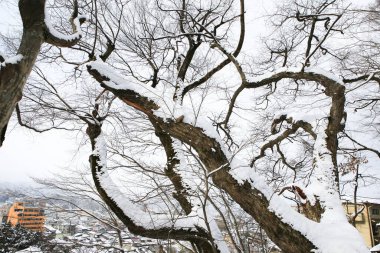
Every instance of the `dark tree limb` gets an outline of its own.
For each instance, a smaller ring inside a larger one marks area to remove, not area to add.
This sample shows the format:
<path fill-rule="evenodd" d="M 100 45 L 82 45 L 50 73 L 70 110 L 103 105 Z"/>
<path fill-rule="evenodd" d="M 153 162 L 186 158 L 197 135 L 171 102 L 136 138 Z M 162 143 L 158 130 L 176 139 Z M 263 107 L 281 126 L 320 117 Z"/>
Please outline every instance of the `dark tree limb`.
<path fill-rule="evenodd" d="M 331 152 L 332 162 L 333 160 L 335 178 L 338 188 L 339 176 L 337 160 L 338 138 L 338 134 L 343 131 L 345 126 L 343 122 L 346 117 L 346 112 L 344 111 L 345 103 L 345 88 L 342 81 L 330 78 L 329 76 L 316 72 L 304 70 L 299 72 L 295 71 L 287 70 L 275 73 L 271 76 L 262 79 L 257 81 L 243 83 L 243 85 L 235 92 L 233 101 L 236 101 L 237 96 L 241 93 L 243 89 L 257 88 L 286 79 L 312 81 L 320 84 L 325 88 L 324 92 L 326 96 L 330 97 L 332 102 L 329 113 L 328 124 L 326 131 L 327 139 L 327 149 Z M 227 116 L 231 114 L 235 103 L 230 103 L 229 108 L 229 113 Z"/>
<path fill-rule="evenodd" d="M 347 150 L 366 151 L 369 151 L 375 153 L 380 159 L 380 151 L 377 150 L 366 146 L 360 143 L 351 137 L 345 132 L 344 135 L 354 143 L 360 146 L 361 148 L 351 149 L 345 148 Z"/>
<path fill-rule="evenodd" d="M 183 91 L 181 95 L 182 98 L 190 91 L 201 85 L 206 82 L 215 74 L 221 70 L 226 66 L 231 63 L 231 58 L 227 58 L 207 73 L 204 76 L 185 87 L 184 87 Z M 239 41 L 237 46 L 235 50 L 231 55 L 235 58 L 239 55 L 243 45 L 245 36 L 245 9 L 244 0 L 240 0 L 240 32 Z"/>
<path fill-rule="evenodd" d="M 173 197 L 178 201 L 186 215 L 190 214 L 192 210 L 192 206 L 190 202 L 187 197 L 188 195 L 187 191 L 183 184 L 181 176 L 177 173 L 176 168 L 180 165 L 180 161 L 177 156 L 177 152 L 173 146 L 173 141 L 169 134 L 165 133 L 158 125 L 156 125 L 153 118 L 152 124 L 155 128 L 156 134 L 164 148 L 167 158 L 167 164 L 165 170 L 165 175 L 169 178 L 173 185 L 176 191 L 177 192 L 173 193 Z"/>
<path fill-rule="evenodd" d="M 19 9 L 23 25 L 23 35 L 17 53 L 21 60 L 15 62 L 7 63 L 6 60 L 0 65 L 0 132 L 3 138 L 0 139 L 0 147 L 3 143 L 6 130 L 6 126 L 17 104 L 22 97 L 22 92 L 27 79 L 31 72 L 41 47 L 44 42 L 50 42 L 54 44 L 46 30 L 45 17 L 45 0 L 19 0 Z M 77 4 L 75 4 L 74 15 L 77 15 Z M 70 46 L 67 44 L 63 44 L 60 46 Z"/>
<path fill-rule="evenodd" d="M 272 133 L 276 132 L 274 130 L 279 123 L 283 121 L 285 121 L 289 124 L 291 124 L 291 127 L 287 129 L 282 133 L 275 138 L 271 140 L 266 143 L 261 147 L 260 154 L 254 158 L 251 162 L 250 166 L 253 167 L 254 163 L 259 159 L 265 157 L 265 151 L 270 148 L 273 151 L 274 146 L 279 145 L 283 140 L 287 139 L 291 135 L 296 133 L 299 128 L 303 129 L 307 132 L 315 139 L 316 139 L 317 135 L 313 132 L 311 124 L 302 120 L 294 122 L 292 118 L 287 118 L 286 115 L 282 115 L 282 116 L 274 120 L 272 124 Z"/>
<path fill-rule="evenodd" d="M 46 22 L 44 27 L 45 31 L 45 42 L 58 47 L 71 47 L 77 44 L 80 40 L 82 36 L 79 30 L 80 28 L 80 24 L 82 24 L 86 21 L 84 17 L 78 17 L 78 4 L 77 0 L 74 0 L 74 9 L 71 17 L 70 20 L 71 26 L 72 24 L 73 35 L 69 36 L 58 36 L 50 30 L 51 28 L 46 25 Z"/>

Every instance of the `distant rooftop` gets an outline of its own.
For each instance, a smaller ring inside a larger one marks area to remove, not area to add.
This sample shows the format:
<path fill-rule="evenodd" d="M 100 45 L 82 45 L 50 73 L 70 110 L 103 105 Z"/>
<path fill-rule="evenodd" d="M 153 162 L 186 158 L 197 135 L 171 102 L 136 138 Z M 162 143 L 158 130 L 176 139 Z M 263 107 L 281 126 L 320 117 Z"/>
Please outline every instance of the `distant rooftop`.
<path fill-rule="evenodd" d="M 380 251 L 380 244 L 377 245 L 370 249 L 371 252 L 376 252 Z"/>
<path fill-rule="evenodd" d="M 25 207 L 45 207 L 46 205 L 46 201 L 41 200 L 27 199 L 19 199 L 14 202 L 19 204 Z"/>

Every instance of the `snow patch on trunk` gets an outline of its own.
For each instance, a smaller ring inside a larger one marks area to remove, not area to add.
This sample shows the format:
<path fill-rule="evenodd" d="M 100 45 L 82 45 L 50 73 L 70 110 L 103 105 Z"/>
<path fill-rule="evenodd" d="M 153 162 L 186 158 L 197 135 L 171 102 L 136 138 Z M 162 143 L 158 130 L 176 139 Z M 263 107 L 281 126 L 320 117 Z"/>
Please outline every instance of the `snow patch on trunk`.
<path fill-rule="evenodd" d="M 8 64 L 12 64 L 14 65 L 19 63 L 23 58 L 24 57 L 20 54 L 18 54 L 12 57 L 6 58 L 5 61 L 0 64 L 0 67 L 4 67 Z"/>

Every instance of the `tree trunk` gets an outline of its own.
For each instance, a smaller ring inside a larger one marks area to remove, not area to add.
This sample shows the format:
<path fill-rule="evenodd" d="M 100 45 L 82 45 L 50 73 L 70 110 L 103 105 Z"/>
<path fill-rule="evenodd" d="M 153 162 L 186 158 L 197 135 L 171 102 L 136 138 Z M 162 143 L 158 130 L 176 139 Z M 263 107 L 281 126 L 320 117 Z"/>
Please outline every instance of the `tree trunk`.
<path fill-rule="evenodd" d="M 69 47 L 76 44 L 81 38 L 80 34 L 70 39 L 59 38 L 54 34 L 50 32 L 45 22 L 45 0 L 19 0 L 19 9 L 23 24 L 23 33 L 20 45 L 17 54 L 22 58 L 17 61 L 7 61 L 6 58 L 0 66 L 0 147 L 1 147 L 5 137 L 6 128 L 10 118 L 17 104 L 21 99 L 24 86 L 32 70 L 43 43 L 47 42 L 53 45 L 63 47 Z M 74 12 L 71 18 L 72 20 L 78 17 L 78 8 L 77 1 L 74 0 Z M 84 23 L 85 19 L 79 19 L 80 23 Z M 77 32 L 78 27 L 73 27 L 74 32 Z"/>
<path fill-rule="evenodd" d="M 23 24 L 23 33 L 20 46 L 17 53 L 22 56 L 21 62 L 16 62 L 4 64 L 4 62 L 0 69 L 0 132 L 5 136 L 6 127 L 14 109 L 22 97 L 22 92 L 27 79 L 31 72 L 37 57 L 40 51 L 41 46 L 44 41 L 44 18 L 45 0 L 19 0 L 19 8 Z M 0 141 L 0 146 L 1 146 L 3 141 Z"/>

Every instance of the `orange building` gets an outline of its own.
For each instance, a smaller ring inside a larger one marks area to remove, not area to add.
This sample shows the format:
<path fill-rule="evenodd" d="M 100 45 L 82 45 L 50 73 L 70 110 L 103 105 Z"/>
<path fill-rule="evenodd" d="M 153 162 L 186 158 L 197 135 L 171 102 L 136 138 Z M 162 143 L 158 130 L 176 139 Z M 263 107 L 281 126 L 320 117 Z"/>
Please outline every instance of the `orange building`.
<path fill-rule="evenodd" d="M 10 208 L 8 214 L 7 222 L 14 226 L 18 224 L 25 228 L 29 229 L 36 232 L 43 232 L 44 230 L 45 217 L 44 212 L 45 203 L 40 201 L 31 201 L 23 201 L 15 202 Z"/>

